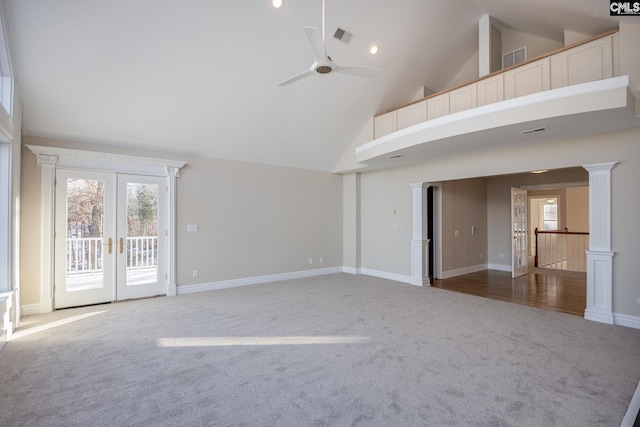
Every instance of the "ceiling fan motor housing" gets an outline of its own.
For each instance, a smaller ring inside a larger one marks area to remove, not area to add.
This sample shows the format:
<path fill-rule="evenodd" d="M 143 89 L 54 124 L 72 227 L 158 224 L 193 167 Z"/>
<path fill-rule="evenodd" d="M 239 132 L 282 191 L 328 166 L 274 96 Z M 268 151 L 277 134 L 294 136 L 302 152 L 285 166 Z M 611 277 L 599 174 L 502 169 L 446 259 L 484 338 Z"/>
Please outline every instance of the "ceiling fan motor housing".
<path fill-rule="evenodd" d="M 318 66 L 315 71 L 320 74 L 326 74 L 331 72 L 332 70 L 332 68 L 330 66 L 326 65 L 320 65 L 322 66 Z"/>

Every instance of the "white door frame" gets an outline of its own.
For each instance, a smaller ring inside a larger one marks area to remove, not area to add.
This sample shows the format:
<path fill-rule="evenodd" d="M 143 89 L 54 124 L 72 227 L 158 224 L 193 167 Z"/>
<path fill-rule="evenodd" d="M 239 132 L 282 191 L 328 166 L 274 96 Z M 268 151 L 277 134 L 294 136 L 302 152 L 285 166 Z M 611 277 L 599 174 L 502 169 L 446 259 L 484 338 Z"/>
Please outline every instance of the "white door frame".
<path fill-rule="evenodd" d="M 163 230 L 167 230 L 166 217 L 168 209 L 167 193 L 164 188 L 164 178 L 145 175 L 117 174 L 116 185 L 117 210 L 116 217 L 116 231 L 114 241 L 117 245 L 116 256 L 116 278 L 115 282 L 116 300 L 120 301 L 128 299 L 141 298 L 166 294 L 167 288 L 162 285 L 169 280 L 163 276 L 167 268 L 167 257 L 166 236 Z M 132 286 L 128 274 L 127 263 L 126 238 L 130 237 L 128 233 L 127 220 L 127 187 L 129 183 L 146 184 L 150 186 L 157 186 L 158 193 L 157 208 L 157 250 L 156 281 L 149 280 Z"/>
<path fill-rule="evenodd" d="M 528 245 L 528 217 L 527 212 L 529 208 L 528 203 L 527 190 L 519 188 L 511 188 L 511 231 L 512 235 L 511 248 L 511 268 L 512 278 L 523 276 L 528 274 L 528 254 L 529 250 Z M 524 223 L 524 230 L 519 230 L 515 222 Z M 522 251 L 524 254 L 524 264 L 516 264 L 522 261 Z M 516 200 L 522 197 L 524 195 L 524 202 Z M 521 250 L 524 246 L 524 251 Z M 517 257 L 520 253 L 520 258 Z M 522 243 L 524 239 L 524 245 Z"/>
<path fill-rule="evenodd" d="M 429 242 L 426 223 L 428 218 L 427 205 L 427 190 L 430 186 L 434 188 L 434 198 L 433 202 L 434 218 L 434 236 L 435 240 L 434 249 L 434 278 L 442 278 L 442 195 L 440 183 L 419 182 L 409 184 L 412 189 L 412 219 L 411 262 L 412 271 L 411 280 L 411 284 L 419 286 L 430 286 L 429 271 Z"/>
<path fill-rule="evenodd" d="M 176 296 L 175 239 L 176 201 L 175 190 L 176 180 L 179 176 L 180 171 L 187 163 L 183 161 L 170 160 L 108 153 L 31 145 L 26 146 L 37 157 L 37 164 L 41 166 L 41 242 L 40 265 L 40 303 L 36 306 L 32 306 L 23 314 L 32 314 L 49 312 L 53 311 L 54 259 L 54 224 L 55 172 L 56 168 L 90 170 L 166 177 L 166 189 L 168 193 L 167 232 L 167 285 L 166 296 Z"/>
<path fill-rule="evenodd" d="M 434 250 L 433 258 L 434 262 L 433 274 L 435 279 L 442 279 L 442 244 L 443 240 L 442 231 L 442 188 L 440 183 L 431 183 L 430 185 L 433 189 L 433 217 L 434 237 L 435 241 L 433 246 Z"/>
<path fill-rule="evenodd" d="M 55 195 L 56 203 L 54 207 L 55 212 L 54 217 L 55 232 L 54 247 L 54 287 L 53 291 L 54 303 L 54 309 L 64 308 L 113 301 L 115 300 L 115 258 L 113 254 L 113 236 L 115 236 L 115 174 L 110 172 L 85 171 L 62 169 L 56 169 L 56 181 L 61 185 L 56 188 Z M 101 242 L 102 253 L 100 257 L 102 262 L 101 269 L 101 285 L 80 291 L 69 291 L 70 278 L 67 273 L 67 238 L 68 198 L 69 192 L 68 179 L 80 179 L 103 183 L 103 197 L 102 201 L 103 211 L 103 222 Z M 111 243 L 106 245 L 108 239 Z"/>

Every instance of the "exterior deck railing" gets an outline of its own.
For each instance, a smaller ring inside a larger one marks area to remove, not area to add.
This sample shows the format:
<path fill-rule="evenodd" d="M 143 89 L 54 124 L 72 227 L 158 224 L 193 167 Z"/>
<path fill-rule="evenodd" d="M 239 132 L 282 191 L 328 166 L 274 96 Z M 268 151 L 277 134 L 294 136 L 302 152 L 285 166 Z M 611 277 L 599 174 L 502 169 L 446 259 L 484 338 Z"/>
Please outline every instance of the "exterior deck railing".
<path fill-rule="evenodd" d="M 102 238 L 66 238 L 66 268 L 67 274 L 71 274 L 88 273 L 102 271 L 102 260 L 103 252 Z M 157 237 L 136 236 L 126 238 L 127 268 L 144 268 L 157 266 Z"/>

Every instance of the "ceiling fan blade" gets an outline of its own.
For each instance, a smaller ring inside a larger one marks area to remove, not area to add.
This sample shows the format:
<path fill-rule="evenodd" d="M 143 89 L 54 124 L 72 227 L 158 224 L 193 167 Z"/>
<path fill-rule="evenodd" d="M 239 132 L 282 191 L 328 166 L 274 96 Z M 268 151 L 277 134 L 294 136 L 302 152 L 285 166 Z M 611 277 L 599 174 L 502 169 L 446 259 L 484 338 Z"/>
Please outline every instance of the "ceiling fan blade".
<path fill-rule="evenodd" d="M 335 66 L 333 69 L 334 72 L 356 76 L 363 77 L 372 77 L 376 76 L 380 69 L 371 67 L 357 66 L 338 66 L 334 64 Z"/>
<path fill-rule="evenodd" d="M 278 82 L 278 86 L 285 86 L 295 82 L 301 79 L 310 75 L 314 74 L 314 71 L 310 69 L 307 70 L 294 76 L 279 83 Z"/>
<path fill-rule="evenodd" d="M 327 59 L 326 50 L 322 35 L 319 29 L 314 27 L 306 26 L 304 28 L 307 39 L 315 58 L 318 63 L 326 63 Z"/>

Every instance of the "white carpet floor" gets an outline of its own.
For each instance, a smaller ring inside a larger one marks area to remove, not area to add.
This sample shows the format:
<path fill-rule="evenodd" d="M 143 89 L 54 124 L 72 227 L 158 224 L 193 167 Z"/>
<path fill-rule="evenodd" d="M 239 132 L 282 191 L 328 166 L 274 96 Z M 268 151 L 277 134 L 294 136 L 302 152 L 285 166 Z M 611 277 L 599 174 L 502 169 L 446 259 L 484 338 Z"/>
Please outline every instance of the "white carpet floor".
<path fill-rule="evenodd" d="M 0 354 L 0 426 L 191 426 L 210 425 L 233 426 L 589 426 L 619 426 L 640 378 L 640 330 L 586 321 L 580 317 L 430 288 L 421 288 L 372 277 L 339 274 L 174 297 L 150 299 L 66 310 L 23 318 L 22 326 Z"/>

